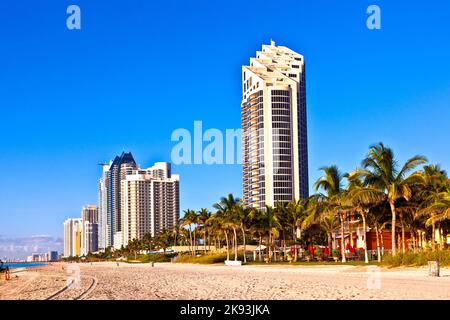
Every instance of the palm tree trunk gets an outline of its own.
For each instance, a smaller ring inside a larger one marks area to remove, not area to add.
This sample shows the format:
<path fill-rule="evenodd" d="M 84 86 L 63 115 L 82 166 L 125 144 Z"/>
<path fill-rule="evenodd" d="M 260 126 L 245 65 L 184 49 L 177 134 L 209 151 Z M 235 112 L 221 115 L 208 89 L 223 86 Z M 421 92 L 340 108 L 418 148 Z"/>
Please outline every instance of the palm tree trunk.
<path fill-rule="evenodd" d="M 226 243 L 227 259 L 228 260 L 230 260 L 229 247 L 229 241 L 227 231 L 223 232 L 225 233 Z"/>
<path fill-rule="evenodd" d="M 259 241 L 259 253 L 258 251 L 259 259 L 260 263 L 262 260 L 262 254 L 261 250 L 263 249 L 261 249 L 262 243 L 262 237 L 260 234 Z"/>
<path fill-rule="evenodd" d="M 333 233 L 333 240 L 332 238 L 333 249 L 337 249 L 337 248 L 336 233 Z"/>
<path fill-rule="evenodd" d="M 293 238 L 292 237 L 293 241 L 294 245 L 296 242 L 296 228 L 294 224 L 293 230 L 293 234 L 292 232 Z"/>
<path fill-rule="evenodd" d="M 418 250 L 419 252 L 422 246 L 421 238 L 421 234 L 420 231 L 417 231 L 416 238 L 417 236 L 417 244 Z"/>
<path fill-rule="evenodd" d="M 246 240 L 245 231 L 244 227 L 241 227 L 241 229 L 243 237 L 243 246 L 244 256 L 243 260 L 245 264 L 247 262 L 246 257 Z"/>
<path fill-rule="evenodd" d="M 190 229 L 190 226 L 189 228 L 189 240 L 190 240 L 189 244 L 189 248 L 190 250 L 192 255 L 194 255 L 193 247 L 192 232 Z"/>
<path fill-rule="evenodd" d="M 332 251 L 332 233 L 327 233 L 328 237 L 328 247 L 331 255 Z"/>
<path fill-rule="evenodd" d="M 197 251 L 196 235 L 196 229 L 194 225 L 193 238 L 194 244 L 193 242 L 194 249 L 194 255 L 196 255 Z"/>
<path fill-rule="evenodd" d="M 292 232 L 293 238 L 294 254 L 294 261 L 297 262 L 298 255 L 297 255 L 296 238 L 296 229 L 295 224 L 294 224 Z"/>
<path fill-rule="evenodd" d="M 344 229 L 344 225 L 345 219 L 344 214 L 340 214 L 341 220 L 341 248 L 342 262 L 344 263 L 346 262 L 345 249 Z"/>
<path fill-rule="evenodd" d="M 234 239 L 235 256 L 235 261 L 239 260 L 238 259 L 238 251 L 237 234 L 236 229 L 237 228 L 233 227 Z"/>
<path fill-rule="evenodd" d="M 384 240 L 383 231 L 380 231 L 381 247 L 382 252 L 381 250 L 381 256 L 385 255 L 384 254 Z"/>
<path fill-rule="evenodd" d="M 377 248 L 377 258 L 378 262 L 381 262 L 381 256 L 380 241 L 378 227 L 379 226 L 375 225 L 376 238 Z"/>
<path fill-rule="evenodd" d="M 417 233 L 418 241 L 418 247 L 419 251 L 422 251 L 423 249 L 423 242 L 422 231 L 419 230 Z"/>
<path fill-rule="evenodd" d="M 433 221 L 432 226 L 432 249 L 434 252 L 435 248 L 435 224 Z"/>
<path fill-rule="evenodd" d="M 396 214 L 395 205 L 394 201 L 389 201 L 392 217 L 392 232 L 391 230 L 392 236 L 392 255 L 396 255 Z"/>
<path fill-rule="evenodd" d="M 206 250 L 207 252 L 206 247 L 206 227 L 204 230 L 204 240 L 203 238 L 204 246 L 204 252 L 206 255 Z"/>
<path fill-rule="evenodd" d="M 294 261 L 297 262 L 298 256 L 297 247 L 295 242 L 294 244 Z"/>
<path fill-rule="evenodd" d="M 405 231 L 404 224 L 403 216 L 401 213 L 400 217 L 401 221 L 401 225 L 402 241 L 402 253 L 405 253 L 406 251 L 405 235 Z"/>
<path fill-rule="evenodd" d="M 271 243 L 273 247 L 273 252 L 272 252 L 275 263 L 277 261 L 277 257 L 276 252 L 277 248 L 274 235 L 272 233 L 271 236 Z"/>
<path fill-rule="evenodd" d="M 364 250 L 365 259 L 365 263 L 368 263 L 369 261 L 368 257 L 367 244 L 366 235 L 367 237 L 366 226 L 366 222 L 365 213 L 363 214 L 361 214 L 363 222 L 363 232 L 364 238 L 363 242 Z"/>
<path fill-rule="evenodd" d="M 351 214 L 349 214 L 348 217 L 348 222 L 347 220 L 348 225 L 349 235 L 349 243 L 352 248 L 353 246 L 353 233 L 352 226 L 350 222 L 351 220 Z"/>
<path fill-rule="evenodd" d="M 210 253 L 211 251 L 211 244 L 210 233 L 208 233 L 208 238 L 207 236 L 208 240 L 208 249 Z"/>

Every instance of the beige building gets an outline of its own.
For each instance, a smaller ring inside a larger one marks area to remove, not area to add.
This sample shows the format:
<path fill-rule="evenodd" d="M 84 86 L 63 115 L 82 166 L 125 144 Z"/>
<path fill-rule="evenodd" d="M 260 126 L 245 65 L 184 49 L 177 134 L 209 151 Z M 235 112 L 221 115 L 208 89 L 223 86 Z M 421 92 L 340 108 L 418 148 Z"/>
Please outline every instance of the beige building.
<path fill-rule="evenodd" d="M 243 136 L 243 200 L 247 205 L 261 209 L 268 205 L 274 206 L 278 202 L 286 202 L 308 197 L 308 163 L 307 140 L 306 101 L 305 68 L 304 57 L 288 48 L 283 46 L 278 46 L 272 41 L 270 45 L 263 45 L 261 51 L 256 52 L 256 57 L 250 59 L 250 65 L 242 67 L 243 95 L 241 108 Z"/>
<path fill-rule="evenodd" d="M 63 257 L 74 257 L 82 255 L 82 242 L 83 224 L 82 219 L 73 219 L 69 218 L 64 223 L 64 250 Z"/>
<path fill-rule="evenodd" d="M 154 235 L 163 230 L 170 230 L 177 222 L 179 218 L 179 176 L 171 173 L 171 163 L 159 162 L 150 168 L 133 170 L 131 174 L 127 174 L 121 184 L 121 194 L 122 230 L 121 237 L 117 236 L 114 240 L 114 247 L 119 248 L 126 245 L 133 239 L 140 239 L 147 233 Z"/>
<path fill-rule="evenodd" d="M 99 211 L 97 205 L 87 205 L 82 208 L 81 216 L 82 218 L 82 242 L 81 255 L 86 255 L 90 253 L 98 251 L 98 240 L 99 236 L 98 231 Z"/>

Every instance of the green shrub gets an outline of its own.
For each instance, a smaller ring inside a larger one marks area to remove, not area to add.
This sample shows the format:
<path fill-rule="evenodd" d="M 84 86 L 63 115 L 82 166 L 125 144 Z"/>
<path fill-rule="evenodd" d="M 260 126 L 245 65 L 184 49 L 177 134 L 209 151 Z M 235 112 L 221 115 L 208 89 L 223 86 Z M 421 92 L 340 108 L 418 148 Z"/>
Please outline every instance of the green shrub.
<path fill-rule="evenodd" d="M 335 249 L 333 249 L 332 252 L 332 256 L 335 257 L 339 257 L 341 256 L 341 252 L 339 250 Z"/>
<path fill-rule="evenodd" d="M 400 253 L 394 256 L 390 254 L 383 256 L 382 265 L 394 267 L 401 266 L 424 266 L 428 264 L 428 261 L 439 261 L 441 266 L 450 266 L 450 250 L 439 250 L 435 251 L 421 251 L 416 253 L 412 252 Z"/>
<path fill-rule="evenodd" d="M 209 254 L 198 256 L 193 256 L 189 254 L 178 255 L 175 260 L 176 263 L 184 263 L 203 264 L 207 264 L 222 263 L 226 260 L 227 256 L 226 253 L 211 253 L 213 254 Z M 238 255 L 238 260 L 243 260 L 243 255 Z M 230 255 L 230 259 L 234 259 L 234 255 Z"/>

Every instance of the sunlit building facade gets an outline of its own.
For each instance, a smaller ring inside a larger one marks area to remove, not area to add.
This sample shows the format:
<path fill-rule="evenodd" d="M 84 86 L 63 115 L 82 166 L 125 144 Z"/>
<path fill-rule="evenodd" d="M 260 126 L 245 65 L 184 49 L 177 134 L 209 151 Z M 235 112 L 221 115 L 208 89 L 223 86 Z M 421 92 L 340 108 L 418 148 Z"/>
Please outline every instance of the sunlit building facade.
<path fill-rule="evenodd" d="M 64 250 L 63 257 L 78 257 L 82 255 L 82 241 L 83 225 L 82 218 L 76 219 L 68 218 L 64 223 Z"/>
<path fill-rule="evenodd" d="M 263 45 L 261 51 L 256 52 L 256 57 L 250 59 L 250 65 L 242 67 L 243 95 L 241 110 L 241 115 L 243 134 L 243 197 L 244 203 L 252 207 L 264 209 L 266 205 L 274 206 L 279 202 L 286 202 L 308 197 L 308 163 L 306 101 L 305 66 L 304 57 L 288 48 L 283 46 L 278 46 L 272 41 L 270 45 Z"/>
<path fill-rule="evenodd" d="M 138 169 L 127 175 L 121 183 L 122 217 L 122 244 L 115 244 L 115 247 L 126 246 L 132 239 L 142 239 L 147 232 L 153 235 L 164 230 L 171 230 L 177 222 L 179 218 L 179 176 L 171 173 L 171 167 L 170 163 L 164 162 L 158 162 L 153 167 L 146 169 Z"/>

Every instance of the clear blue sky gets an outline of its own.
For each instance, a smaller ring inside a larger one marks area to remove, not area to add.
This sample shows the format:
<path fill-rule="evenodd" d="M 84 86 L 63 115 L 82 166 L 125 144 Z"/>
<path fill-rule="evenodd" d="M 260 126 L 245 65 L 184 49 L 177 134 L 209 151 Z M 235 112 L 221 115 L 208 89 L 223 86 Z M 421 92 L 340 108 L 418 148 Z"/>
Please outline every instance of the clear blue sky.
<path fill-rule="evenodd" d="M 150 166 L 156 161 L 170 161 L 171 133 L 176 128 L 192 129 L 194 120 L 202 120 L 205 128 L 240 128 L 241 68 L 270 38 L 303 54 L 307 64 L 307 86 L 310 182 L 318 178 L 318 167 L 334 163 L 349 171 L 359 164 L 369 145 L 381 141 L 395 149 L 401 161 L 419 152 L 450 170 L 449 133 L 450 105 L 450 28 L 448 24 L 450 5 L 449 1 L 386 1 L 382 0 L 312 1 L 204 1 L 99 1 L 77 0 L 42 1 L 2 0 L 0 4 L 0 168 L 0 236 L 13 238 L 39 235 L 62 236 L 62 222 L 68 217 L 77 217 L 84 204 L 97 202 L 98 162 L 109 160 L 122 151 L 132 151 L 139 165 Z M 193 166 L 176 166 L 173 170 L 181 175 L 181 209 L 207 207 L 228 192 L 241 196 L 241 167 L 237 165 Z M 71 3 L 81 6 L 82 30 L 70 32 L 66 27 L 66 9 Z M 371 4 L 380 5 L 382 12 L 382 30 L 373 31 L 366 29 L 366 8 Z"/>

